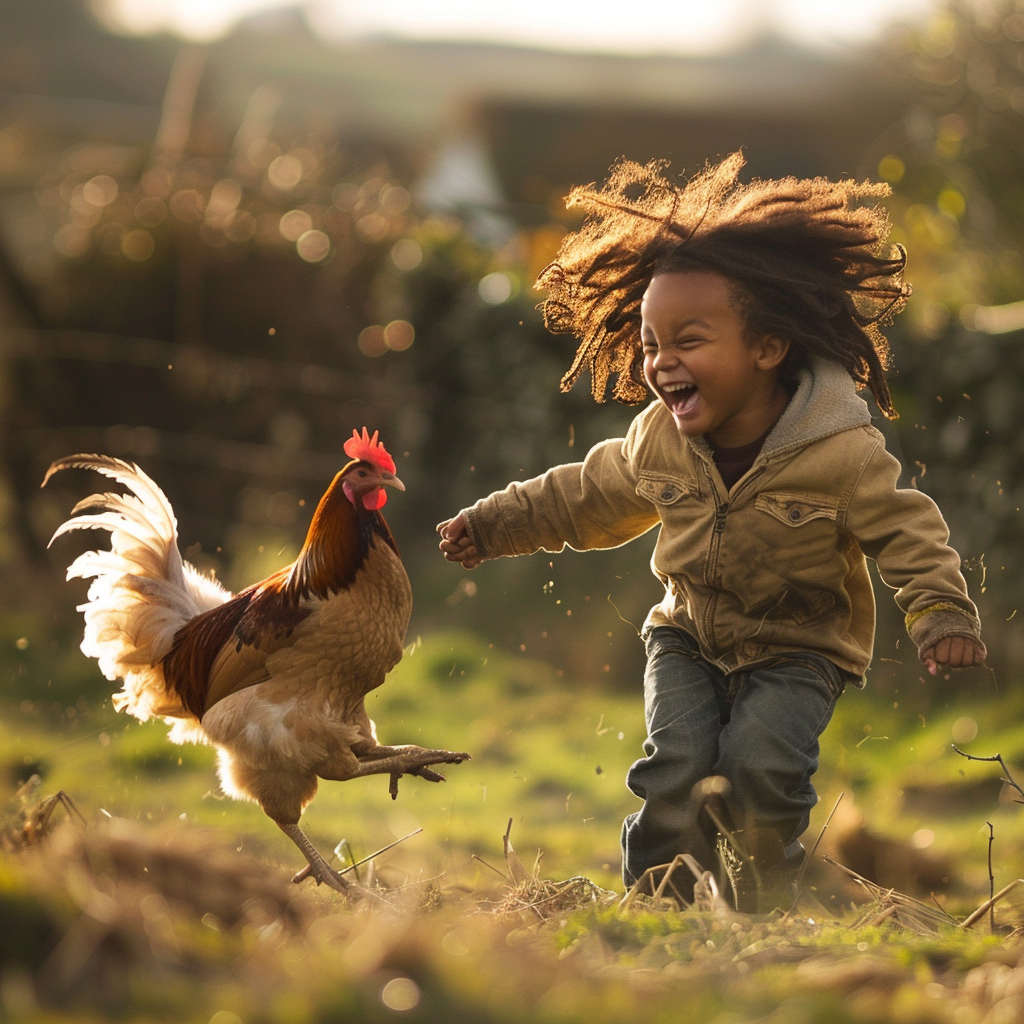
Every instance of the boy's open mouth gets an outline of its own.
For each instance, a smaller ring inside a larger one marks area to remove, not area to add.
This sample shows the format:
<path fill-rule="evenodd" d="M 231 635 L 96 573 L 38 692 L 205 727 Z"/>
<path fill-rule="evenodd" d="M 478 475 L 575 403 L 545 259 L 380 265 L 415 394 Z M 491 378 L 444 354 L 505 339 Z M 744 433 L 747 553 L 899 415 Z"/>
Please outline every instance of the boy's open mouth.
<path fill-rule="evenodd" d="M 677 416 L 684 416 L 693 411 L 699 396 L 699 390 L 695 384 L 679 382 L 662 385 L 660 388 L 663 399 L 673 414 Z"/>

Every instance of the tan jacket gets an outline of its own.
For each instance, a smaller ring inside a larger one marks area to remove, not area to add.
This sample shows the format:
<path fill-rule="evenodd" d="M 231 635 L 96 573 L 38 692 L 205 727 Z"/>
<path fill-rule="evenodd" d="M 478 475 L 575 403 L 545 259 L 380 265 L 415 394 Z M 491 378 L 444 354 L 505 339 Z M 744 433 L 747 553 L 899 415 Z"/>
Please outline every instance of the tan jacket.
<path fill-rule="evenodd" d="M 808 651 L 824 655 L 843 669 L 862 677 L 872 657 L 876 607 L 864 556 L 874 558 L 884 583 L 893 588 L 911 637 L 921 651 L 947 635 L 979 636 L 980 626 L 940 511 L 929 497 L 915 489 L 898 489 L 901 466 L 888 452 L 849 376 L 838 364 L 815 358 L 751 469 L 727 492 L 704 437 L 685 439 L 662 404 L 652 404 L 635 418 L 626 436 L 596 445 L 582 463 L 558 466 L 541 476 L 494 493 L 466 510 L 472 539 L 485 558 L 560 550 L 567 544 L 578 550 L 616 547 L 662 524 L 651 567 L 667 589 L 663 601 L 651 610 L 645 626 L 677 625 L 695 637 L 705 658 L 727 672 L 751 666 L 785 652 Z"/>

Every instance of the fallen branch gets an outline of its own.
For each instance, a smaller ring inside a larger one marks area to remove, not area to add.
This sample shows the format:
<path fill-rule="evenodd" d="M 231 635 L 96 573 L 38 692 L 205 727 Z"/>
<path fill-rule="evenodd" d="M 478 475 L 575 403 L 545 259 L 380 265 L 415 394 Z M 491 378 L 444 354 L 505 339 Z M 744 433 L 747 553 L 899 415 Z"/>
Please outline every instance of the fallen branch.
<path fill-rule="evenodd" d="M 1024 879 L 1018 878 L 1013 881 L 984 903 L 959 925 L 960 928 L 969 929 L 989 911 L 993 906 L 1004 898 L 1012 891 L 1019 886 L 1024 884 Z"/>
<path fill-rule="evenodd" d="M 992 756 L 984 756 L 972 755 L 962 750 L 955 744 L 951 744 L 953 750 L 958 754 L 969 760 L 983 762 L 998 762 L 1004 774 L 1003 783 L 1012 787 L 1023 799 L 1024 797 L 1024 790 L 1013 778 L 1006 764 L 1000 754 Z M 1024 803 L 1024 799 L 1015 800 L 1016 803 Z"/>

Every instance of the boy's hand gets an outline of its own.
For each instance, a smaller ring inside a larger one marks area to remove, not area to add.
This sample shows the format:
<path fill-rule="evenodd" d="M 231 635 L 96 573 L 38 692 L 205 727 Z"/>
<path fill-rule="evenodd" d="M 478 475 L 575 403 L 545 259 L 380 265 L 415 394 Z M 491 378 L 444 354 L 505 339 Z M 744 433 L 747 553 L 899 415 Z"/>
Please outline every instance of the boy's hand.
<path fill-rule="evenodd" d="M 468 525 L 465 515 L 461 512 L 454 519 L 443 521 L 437 525 L 436 530 L 441 537 L 439 547 L 447 560 L 460 563 L 467 569 L 473 569 L 483 562 L 468 532 Z"/>
<path fill-rule="evenodd" d="M 987 649 L 982 642 L 971 637 L 958 635 L 944 638 L 920 653 L 920 659 L 931 675 L 936 675 L 940 666 L 955 668 L 966 667 L 983 664 L 987 656 Z"/>

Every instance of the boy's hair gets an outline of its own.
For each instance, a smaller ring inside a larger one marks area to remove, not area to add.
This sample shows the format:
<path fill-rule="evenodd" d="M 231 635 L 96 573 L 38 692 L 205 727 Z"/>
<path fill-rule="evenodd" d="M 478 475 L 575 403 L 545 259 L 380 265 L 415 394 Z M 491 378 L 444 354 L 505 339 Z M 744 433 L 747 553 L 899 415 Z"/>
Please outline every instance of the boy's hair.
<path fill-rule="evenodd" d="M 612 397 L 632 405 L 646 400 L 639 335 L 641 299 L 654 273 L 678 271 L 716 272 L 732 282 L 749 336 L 777 335 L 792 343 L 783 372 L 794 372 L 813 353 L 842 364 L 859 387 L 868 386 L 881 411 L 890 419 L 896 415 L 884 376 L 890 361 L 888 345 L 879 328 L 903 308 L 911 287 L 902 281 L 906 251 L 886 245 L 890 222 L 883 207 L 850 207 L 851 200 L 889 195 L 887 184 L 788 178 L 740 184 L 736 179 L 745 160 L 736 152 L 714 167 L 709 165 L 682 187 L 663 177 L 667 161 L 653 161 L 644 166 L 623 159 L 616 163 L 605 186 L 578 186 L 567 196 L 567 207 L 581 206 L 589 215 L 581 228 L 566 237 L 555 260 L 542 271 L 536 284 L 549 291 L 542 305 L 546 326 L 557 333 L 574 333 L 582 342 L 560 387 L 569 391 L 586 367 L 591 372 L 594 399 L 603 402 L 610 376 L 616 374 Z"/>

